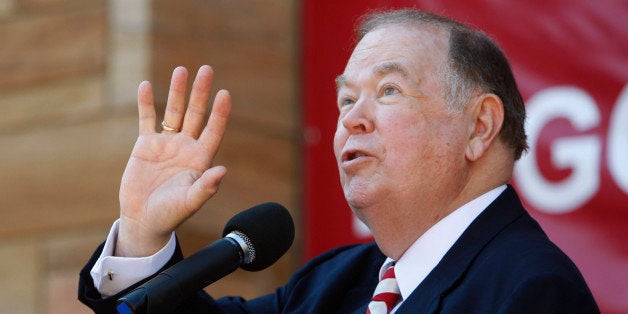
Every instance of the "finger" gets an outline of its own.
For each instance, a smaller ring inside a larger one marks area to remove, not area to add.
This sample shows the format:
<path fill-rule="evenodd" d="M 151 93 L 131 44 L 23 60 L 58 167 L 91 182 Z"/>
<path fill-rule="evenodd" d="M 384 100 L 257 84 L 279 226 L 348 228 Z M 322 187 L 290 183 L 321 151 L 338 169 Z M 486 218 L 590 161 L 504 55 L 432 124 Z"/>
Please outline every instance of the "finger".
<path fill-rule="evenodd" d="M 228 91 L 224 90 L 220 90 L 215 97 L 210 116 L 208 122 L 199 138 L 199 141 L 208 148 L 208 152 L 210 156 L 214 156 L 216 153 L 224 135 L 231 110 L 231 97 Z"/>
<path fill-rule="evenodd" d="M 191 208 L 199 208 L 210 198 L 217 192 L 221 181 L 227 173 L 227 169 L 223 166 L 215 166 L 205 171 L 201 176 L 190 188 L 188 192 L 188 202 Z"/>
<path fill-rule="evenodd" d="M 186 68 L 181 66 L 174 69 L 172 75 L 168 98 L 164 115 L 164 124 L 168 127 L 178 130 L 180 130 L 182 123 L 185 107 L 185 96 L 187 84 L 187 79 L 188 73 Z"/>
<path fill-rule="evenodd" d="M 205 65 L 200 68 L 194 81 L 187 110 L 184 117 L 182 131 L 191 136 L 197 138 L 200 134 L 205 121 L 205 116 L 210 95 L 210 91 L 213 78 L 213 71 L 211 67 Z"/>
<path fill-rule="evenodd" d="M 138 91 L 138 102 L 139 124 L 139 134 L 142 135 L 155 133 L 156 115 L 153 98 L 153 93 L 151 84 L 147 81 L 143 81 L 139 86 Z"/>

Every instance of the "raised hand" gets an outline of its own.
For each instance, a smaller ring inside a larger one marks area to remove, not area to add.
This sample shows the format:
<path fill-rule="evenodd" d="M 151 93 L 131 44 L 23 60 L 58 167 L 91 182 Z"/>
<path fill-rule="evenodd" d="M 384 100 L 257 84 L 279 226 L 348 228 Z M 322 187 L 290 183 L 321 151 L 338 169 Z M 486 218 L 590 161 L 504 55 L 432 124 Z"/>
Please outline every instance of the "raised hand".
<path fill-rule="evenodd" d="M 224 134 L 231 108 L 231 101 L 229 93 L 223 89 L 216 94 L 209 119 L 205 125 L 205 118 L 213 77 L 213 70 L 208 66 L 202 66 L 199 70 L 191 91 L 186 110 L 185 97 L 188 72 L 184 67 L 177 67 L 173 72 L 161 133 L 156 131 L 156 114 L 153 99 L 153 91 L 149 82 L 142 82 L 138 88 L 139 135 L 124 173 L 119 194 L 121 207 L 120 224 L 115 255 L 134 257 L 152 255 L 166 244 L 173 230 L 192 215 L 210 198 L 216 193 L 220 182 L 226 173 L 226 167 L 213 165 L 214 159 Z"/>

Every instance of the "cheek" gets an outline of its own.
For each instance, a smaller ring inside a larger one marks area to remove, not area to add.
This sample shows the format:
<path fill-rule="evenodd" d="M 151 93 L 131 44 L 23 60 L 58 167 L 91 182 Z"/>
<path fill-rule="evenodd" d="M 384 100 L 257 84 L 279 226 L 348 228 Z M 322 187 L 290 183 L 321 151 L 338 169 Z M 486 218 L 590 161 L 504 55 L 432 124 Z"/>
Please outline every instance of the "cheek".
<path fill-rule="evenodd" d="M 398 127 L 407 131 L 398 134 L 389 140 L 396 142 L 393 149 L 398 152 L 391 163 L 399 169 L 405 168 L 411 170 L 405 173 L 412 176 L 411 171 L 423 173 L 433 173 L 436 178 L 439 172 L 450 167 L 460 159 L 464 157 L 464 142 L 461 135 L 454 126 L 452 119 L 433 119 L 426 123 L 417 123 L 399 124 Z"/>
<path fill-rule="evenodd" d="M 464 168 L 465 154 L 465 146 L 464 133 L 461 133 L 454 121 L 448 120 L 446 125 L 441 125 L 440 128 L 435 128 L 436 132 L 433 134 L 433 138 L 430 142 L 429 147 L 430 151 L 426 157 L 430 164 L 429 167 L 432 167 L 436 169 L 444 176 L 451 176 L 460 171 L 462 166 Z M 435 176 L 439 176 L 437 172 Z"/>
<path fill-rule="evenodd" d="M 346 136 L 343 131 L 339 128 L 338 127 L 334 135 L 333 144 L 334 154 L 338 163 L 340 163 L 340 161 L 342 149 L 346 140 Z"/>

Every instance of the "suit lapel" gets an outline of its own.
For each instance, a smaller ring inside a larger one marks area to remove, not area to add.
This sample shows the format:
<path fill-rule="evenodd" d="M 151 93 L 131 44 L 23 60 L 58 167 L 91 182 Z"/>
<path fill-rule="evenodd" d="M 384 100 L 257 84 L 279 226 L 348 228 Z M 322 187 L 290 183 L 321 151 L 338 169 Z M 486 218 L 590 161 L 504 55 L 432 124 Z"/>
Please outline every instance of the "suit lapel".
<path fill-rule="evenodd" d="M 462 279 L 475 258 L 490 241 L 504 228 L 523 214 L 524 210 L 513 188 L 509 185 L 506 190 L 477 217 L 446 254 L 436 267 L 402 304 L 396 313 L 417 313 L 417 308 L 422 313 L 431 313 L 436 312 L 443 297 L 447 295 L 448 291 L 456 286 L 458 281 Z"/>

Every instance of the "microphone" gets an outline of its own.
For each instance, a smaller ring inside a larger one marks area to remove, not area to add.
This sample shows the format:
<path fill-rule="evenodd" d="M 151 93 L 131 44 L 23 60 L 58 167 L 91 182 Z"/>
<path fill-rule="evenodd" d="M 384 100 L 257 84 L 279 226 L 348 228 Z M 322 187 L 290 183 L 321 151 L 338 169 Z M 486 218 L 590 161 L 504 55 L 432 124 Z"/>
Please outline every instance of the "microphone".
<path fill-rule="evenodd" d="M 239 267 L 249 271 L 258 271 L 266 268 L 278 260 L 290 247 L 294 238 L 294 224 L 288 211 L 281 205 L 277 203 L 264 203 L 253 207 L 234 216 L 227 223 L 223 231 L 223 238 L 213 243 L 167 269 L 118 300 L 117 309 L 119 313 L 170 313 L 175 311 L 185 297 L 203 288 L 234 271 Z"/>

